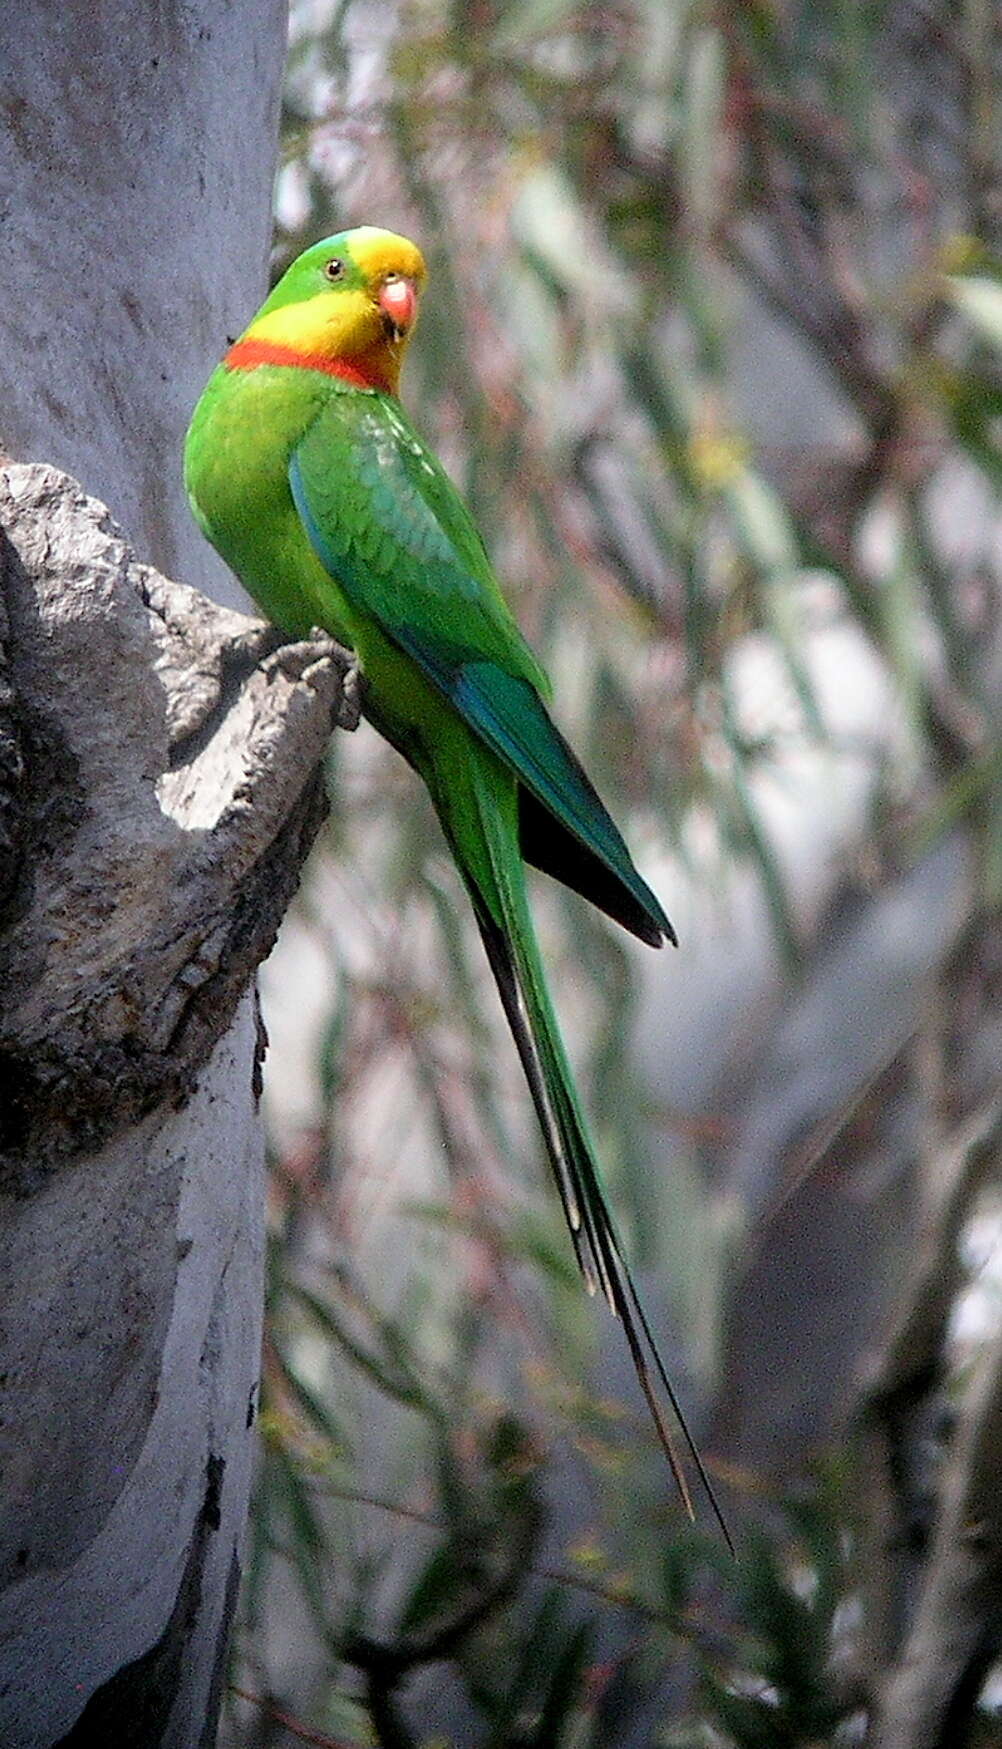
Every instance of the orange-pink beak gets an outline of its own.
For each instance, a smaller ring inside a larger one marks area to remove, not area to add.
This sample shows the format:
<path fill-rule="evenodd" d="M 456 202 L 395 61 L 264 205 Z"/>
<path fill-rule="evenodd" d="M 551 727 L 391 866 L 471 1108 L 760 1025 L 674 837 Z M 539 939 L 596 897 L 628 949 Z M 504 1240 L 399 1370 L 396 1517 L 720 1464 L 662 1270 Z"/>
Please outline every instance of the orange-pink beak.
<path fill-rule="evenodd" d="M 416 319 L 418 300 L 418 291 L 414 281 L 402 276 L 387 280 L 380 289 L 378 301 L 381 308 L 400 335 L 407 333 Z"/>

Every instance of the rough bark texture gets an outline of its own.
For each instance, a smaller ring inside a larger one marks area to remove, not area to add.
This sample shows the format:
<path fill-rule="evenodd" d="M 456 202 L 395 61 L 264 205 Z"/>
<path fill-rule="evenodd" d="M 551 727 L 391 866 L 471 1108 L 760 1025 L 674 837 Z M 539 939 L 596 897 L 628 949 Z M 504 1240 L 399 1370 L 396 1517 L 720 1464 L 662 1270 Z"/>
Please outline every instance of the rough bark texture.
<path fill-rule="evenodd" d="M 103 510 L 51 469 L 13 467 L 0 490 L 0 520 L 7 532 L 3 580 L 9 631 L 7 763 L 16 785 L 6 807 L 9 873 L 0 973 L 8 992 L 0 1022 L 0 1071 L 7 1088 L 0 1120 L 0 1187 L 24 1191 L 62 1154 L 94 1146 L 164 1101 L 182 1096 L 231 1018 L 250 971 L 269 950 L 319 813 L 319 786 L 299 794 L 300 773 L 320 758 L 337 669 L 306 645 L 298 656 L 310 679 L 301 685 L 290 651 L 246 678 L 272 634 L 261 624 L 217 608 L 132 560 Z"/>
<path fill-rule="evenodd" d="M 0 1744 L 14 1749 L 66 1742 L 184 1748 L 213 1740 L 228 1616 L 232 1609 L 249 1480 L 248 1404 L 258 1366 L 263 1230 L 260 1129 L 253 1092 L 258 1033 L 247 980 L 272 936 L 321 803 L 312 769 L 325 738 L 336 676 L 312 651 L 254 668 L 268 638 L 133 562 L 101 513 L 51 472 L 13 468 L 0 510 L 18 558 L 3 550 L 3 591 L 11 619 L 0 701 L 0 1489 Z M 106 502 L 144 559 L 231 604 L 245 598 L 196 529 L 182 497 L 180 453 L 184 427 L 209 371 L 265 293 L 286 25 L 286 0 L 139 0 L 129 7 L 22 0 L 0 52 L 0 448 L 21 461 L 57 464 Z"/>
<path fill-rule="evenodd" d="M 7 615 L 0 672 L 0 1124 L 0 1475 L 0 1742 L 12 1749 L 111 1744 L 180 1749 L 214 1741 L 214 1711 L 246 1507 L 261 1316 L 262 1159 L 254 1113 L 258 1023 L 247 983 L 271 943 L 324 805 L 318 767 L 339 701 L 343 657 L 327 644 L 275 648 L 269 628 L 212 605 L 135 560 L 103 508 L 51 467 L 12 466 L 0 472 L 3 598 Z"/>

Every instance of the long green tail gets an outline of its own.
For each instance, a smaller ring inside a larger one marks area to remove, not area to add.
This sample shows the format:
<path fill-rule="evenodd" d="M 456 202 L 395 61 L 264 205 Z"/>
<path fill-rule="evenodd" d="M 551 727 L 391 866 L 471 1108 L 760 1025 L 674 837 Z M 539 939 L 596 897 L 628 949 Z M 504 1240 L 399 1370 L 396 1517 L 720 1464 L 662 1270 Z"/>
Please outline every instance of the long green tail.
<path fill-rule="evenodd" d="M 475 756 L 470 760 L 473 791 L 495 891 L 483 893 L 465 869 L 484 944 L 539 1119 L 581 1271 L 590 1292 L 602 1291 L 614 1315 L 621 1320 L 639 1381 L 687 1514 L 695 1517 L 687 1479 L 667 1423 L 658 1386 L 668 1400 L 730 1551 L 735 1552 L 727 1524 L 663 1363 L 624 1254 L 602 1186 L 599 1169 L 549 995 L 528 906 L 522 861 L 512 827 L 499 806 L 496 778 Z"/>

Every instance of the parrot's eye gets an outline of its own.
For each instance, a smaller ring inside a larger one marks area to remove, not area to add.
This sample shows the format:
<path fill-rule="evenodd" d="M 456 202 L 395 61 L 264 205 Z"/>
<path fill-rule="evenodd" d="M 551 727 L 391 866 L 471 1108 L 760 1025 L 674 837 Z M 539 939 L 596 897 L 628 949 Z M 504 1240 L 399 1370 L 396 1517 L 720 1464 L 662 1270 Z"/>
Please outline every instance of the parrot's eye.
<path fill-rule="evenodd" d="M 331 281 L 338 281 L 343 275 L 345 270 L 344 263 L 341 259 L 336 257 L 328 260 L 324 265 L 324 272 L 326 277 Z"/>

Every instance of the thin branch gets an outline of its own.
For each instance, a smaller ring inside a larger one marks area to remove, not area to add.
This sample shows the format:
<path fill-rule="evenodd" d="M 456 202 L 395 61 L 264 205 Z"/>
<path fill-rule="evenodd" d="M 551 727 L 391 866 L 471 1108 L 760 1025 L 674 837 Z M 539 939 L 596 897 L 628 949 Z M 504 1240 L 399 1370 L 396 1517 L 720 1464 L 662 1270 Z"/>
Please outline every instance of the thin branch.
<path fill-rule="evenodd" d="M 925 1584 L 932 1583 L 932 1563 L 927 1548 L 932 1501 L 927 1476 L 917 1473 L 914 1453 L 926 1450 L 933 1427 L 936 1390 L 942 1379 L 949 1318 L 964 1276 L 958 1241 L 976 1195 L 996 1169 L 1002 1138 L 1002 1102 L 995 1098 L 976 1112 L 950 1141 L 929 1148 L 932 1183 L 928 1209 L 913 1249 L 913 1261 L 894 1321 L 868 1380 L 858 1409 L 863 1482 L 861 1551 L 866 1630 L 860 1649 L 860 1685 L 871 1693 L 904 1634 L 910 1597 L 927 1562 Z"/>
<path fill-rule="evenodd" d="M 1002 1332 L 985 1357 L 965 1400 L 941 1492 L 942 1504 L 914 1623 L 897 1661 L 883 1685 L 871 1740 L 872 1749 L 952 1749 L 966 1732 L 976 1694 L 1002 1643 L 1002 1493 L 998 1482 L 1002 1451 Z"/>
<path fill-rule="evenodd" d="M 232 1694 L 256 1706 L 300 1741 L 319 1749 L 353 1749 L 345 1740 L 331 1736 L 312 1727 L 280 1707 L 267 1696 L 259 1695 L 232 1682 L 228 1688 Z"/>
<path fill-rule="evenodd" d="M 351 1635 L 341 1648 L 344 1659 L 366 1673 L 368 1679 L 378 1676 L 390 1690 L 414 1667 L 447 1658 L 490 1615 L 509 1601 L 518 1588 L 531 1561 L 531 1553 L 540 1529 L 539 1510 L 526 1511 L 504 1555 L 503 1563 L 493 1575 L 486 1573 L 486 1561 L 478 1554 L 475 1569 L 472 1562 L 467 1595 L 423 1631 L 400 1635 L 394 1644 L 378 1641 L 362 1633 Z"/>
<path fill-rule="evenodd" d="M 688 1627 L 704 1629 L 707 1624 L 690 1608 L 680 1613 L 654 1604 L 621 1586 L 615 1586 L 569 1572 L 565 1569 L 529 1561 L 525 1570 L 535 1577 L 597 1600 L 619 1611 L 641 1617 L 652 1625 L 678 1633 L 682 1623 Z M 442 1535 L 448 1534 L 448 1528 L 442 1520 L 427 1512 L 357 1490 L 343 1488 L 314 1479 L 314 1484 L 330 1497 L 376 1509 Z"/>

